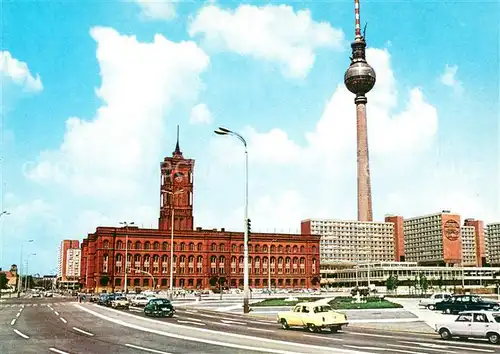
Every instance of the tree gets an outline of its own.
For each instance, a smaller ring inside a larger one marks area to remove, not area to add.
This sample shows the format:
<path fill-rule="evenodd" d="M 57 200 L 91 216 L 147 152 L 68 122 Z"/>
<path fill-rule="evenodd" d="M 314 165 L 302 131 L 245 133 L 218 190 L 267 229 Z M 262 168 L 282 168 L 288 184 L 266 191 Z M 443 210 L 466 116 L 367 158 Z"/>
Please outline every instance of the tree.
<path fill-rule="evenodd" d="M 424 293 L 426 293 L 429 286 L 427 277 L 423 274 L 420 274 L 419 280 L 419 284 L 421 289 L 423 292 Z"/>
<path fill-rule="evenodd" d="M 107 286 L 109 282 L 109 280 L 108 276 L 102 276 L 100 279 L 100 285 L 103 286 Z"/>
<path fill-rule="evenodd" d="M 7 277 L 5 273 L 0 273 L 0 290 L 8 288 L 7 287 L 8 281 Z"/>
<path fill-rule="evenodd" d="M 316 285 L 320 283 L 321 280 L 320 277 L 316 276 L 317 277 L 313 277 L 311 281 L 312 286 L 313 285 Z"/>
<path fill-rule="evenodd" d="M 397 289 L 399 285 L 399 281 L 397 275 L 396 276 L 390 275 L 386 281 L 386 287 L 389 292 L 393 291 L 397 291 Z"/>

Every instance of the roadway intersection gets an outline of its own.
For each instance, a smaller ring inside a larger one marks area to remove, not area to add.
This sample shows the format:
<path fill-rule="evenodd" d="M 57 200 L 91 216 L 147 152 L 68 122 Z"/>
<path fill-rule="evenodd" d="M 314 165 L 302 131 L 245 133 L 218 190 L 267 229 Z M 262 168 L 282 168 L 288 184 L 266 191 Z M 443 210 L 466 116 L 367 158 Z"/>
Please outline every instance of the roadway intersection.
<path fill-rule="evenodd" d="M 145 318 L 141 311 L 119 311 L 88 303 L 76 304 L 73 299 L 51 298 L 45 299 L 20 299 L 0 303 L 0 354 L 46 352 L 63 353 L 156 353 L 160 354 L 209 353 L 312 353 L 366 353 L 423 354 L 500 353 L 500 348 L 481 341 L 442 341 L 436 334 L 396 333 L 350 326 L 340 333 L 309 333 L 303 330 L 283 330 L 275 321 L 257 316 L 212 311 L 204 309 L 180 308 L 174 318 Z"/>

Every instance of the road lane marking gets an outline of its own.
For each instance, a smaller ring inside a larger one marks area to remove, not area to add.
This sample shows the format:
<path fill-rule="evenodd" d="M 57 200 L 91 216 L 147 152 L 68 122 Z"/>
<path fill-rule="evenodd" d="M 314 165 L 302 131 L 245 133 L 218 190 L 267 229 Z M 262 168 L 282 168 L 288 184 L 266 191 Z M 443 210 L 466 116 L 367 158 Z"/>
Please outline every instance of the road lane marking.
<path fill-rule="evenodd" d="M 25 339 L 29 339 L 29 336 L 26 335 L 19 331 L 20 330 L 14 329 L 13 331 L 20 336 Z"/>
<path fill-rule="evenodd" d="M 54 311 L 55 315 L 58 316 L 59 316 L 59 313 L 56 311 Z"/>
<path fill-rule="evenodd" d="M 202 322 L 204 321 L 196 318 L 190 317 L 182 317 L 182 319 L 184 319 L 198 322 Z"/>
<path fill-rule="evenodd" d="M 237 324 L 241 325 L 245 325 L 247 324 L 246 322 L 242 322 L 227 320 L 221 320 L 222 323 Z"/>
<path fill-rule="evenodd" d="M 21 314 L 19 311 L 16 315 L 16 318 L 18 318 Z"/>
<path fill-rule="evenodd" d="M 210 322 L 211 324 L 223 326 L 232 327 L 233 325 L 225 323 L 215 322 Z"/>
<path fill-rule="evenodd" d="M 397 342 L 401 343 L 421 346 L 429 350 L 433 350 L 430 348 L 439 348 L 443 349 L 447 348 L 460 349 L 466 349 L 471 351 L 486 352 L 494 352 L 494 350 L 488 349 L 484 349 L 472 348 L 470 347 L 471 345 L 491 348 L 491 345 L 485 344 L 473 344 L 475 343 L 460 344 L 465 346 L 466 347 L 459 346 L 459 345 L 458 343 L 440 345 L 432 343 L 425 342 L 405 341 L 400 340 Z"/>
<path fill-rule="evenodd" d="M 205 324 L 200 322 L 189 321 L 177 320 L 178 323 L 188 323 L 198 325 L 205 326 Z"/>
<path fill-rule="evenodd" d="M 90 336 L 94 336 L 94 334 L 83 330 L 76 327 L 72 327 L 72 329 L 83 334 Z"/>
<path fill-rule="evenodd" d="M 170 353 L 153 349 L 143 347 L 130 344 L 125 344 L 125 346 L 132 348 L 149 352 L 153 353 L 164 354 L 170 354 Z"/>
<path fill-rule="evenodd" d="M 265 329 L 250 327 L 246 327 L 246 329 L 251 330 L 266 332 L 274 332 L 274 330 Z"/>
<path fill-rule="evenodd" d="M 186 310 L 183 312 L 191 314 L 195 314 L 199 312 L 195 310 Z"/>
<path fill-rule="evenodd" d="M 20 308 L 19 312 L 20 314 L 23 310 L 23 308 Z"/>
<path fill-rule="evenodd" d="M 410 351 L 406 350 L 391 349 L 389 348 L 375 347 L 366 347 L 350 345 L 343 345 L 344 347 L 351 348 L 358 350 L 364 350 L 383 351 L 398 352 L 408 354 L 425 354 L 427 353 Z M 451 353 L 456 353 L 454 352 L 448 352 Z"/>
<path fill-rule="evenodd" d="M 83 311 L 91 314 L 97 317 L 119 325 L 142 331 L 156 334 L 168 337 L 197 342 L 230 348 L 278 354 L 301 354 L 314 352 L 316 350 L 323 352 L 327 351 L 338 354 L 340 353 L 353 354 L 352 350 L 324 347 L 294 342 L 257 337 L 249 335 L 241 335 L 228 332 L 224 332 L 224 337 L 229 337 L 242 339 L 253 340 L 257 343 L 260 342 L 270 343 L 284 347 L 294 346 L 298 348 L 304 348 L 306 351 L 302 353 L 276 349 L 270 349 L 214 340 L 172 333 L 140 326 L 118 319 L 107 316 L 87 308 L 78 304 L 73 305 Z M 109 311 L 122 316 L 135 317 L 136 319 L 157 324 L 168 325 L 174 327 L 193 330 L 193 327 L 174 324 L 142 317 L 106 308 L 100 308 L 105 311 Z M 208 333 L 220 336 L 220 331 L 199 328 L 195 328 L 196 331 Z"/>
<path fill-rule="evenodd" d="M 304 334 L 303 336 L 308 337 L 320 339 L 323 339 L 335 341 L 343 341 L 343 339 L 339 338 L 335 338 L 327 337 L 323 336 L 315 335 Z"/>
<path fill-rule="evenodd" d="M 64 323 L 66 324 L 67 322 L 67 320 L 62 317 L 60 317 L 60 320 Z"/>
<path fill-rule="evenodd" d="M 11 326 L 13 326 L 15 324 L 16 320 L 16 318 L 14 318 L 11 322 Z"/>
<path fill-rule="evenodd" d="M 50 351 L 53 352 L 60 354 L 71 354 L 69 353 L 58 349 L 51 347 L 53 348 L 49 348 Z"/>

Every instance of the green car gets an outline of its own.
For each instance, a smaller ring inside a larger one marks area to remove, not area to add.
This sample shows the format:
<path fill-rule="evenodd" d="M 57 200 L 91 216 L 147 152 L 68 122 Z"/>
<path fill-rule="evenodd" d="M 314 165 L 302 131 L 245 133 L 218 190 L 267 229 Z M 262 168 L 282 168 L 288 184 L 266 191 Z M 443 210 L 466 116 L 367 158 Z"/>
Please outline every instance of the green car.
<path fill-rule="evenodd" d="M 160 299 L 156 298 L 150 300 L 147 304 L 144 309 L 144 313 L 146 316 L 165 317 L 171 317 L 175 314 L 175 310 L 172 304 L 169 300 L 165 299 Z"/>

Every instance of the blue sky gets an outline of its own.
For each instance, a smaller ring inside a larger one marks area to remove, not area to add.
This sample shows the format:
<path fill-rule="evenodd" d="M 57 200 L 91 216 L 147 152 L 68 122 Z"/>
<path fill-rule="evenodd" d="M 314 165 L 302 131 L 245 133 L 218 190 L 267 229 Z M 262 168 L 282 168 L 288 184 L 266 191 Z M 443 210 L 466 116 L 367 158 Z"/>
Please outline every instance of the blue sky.
<path fill-rule="evenodd" d="M 353 1 L 261 2 L 153 2 L 139 0 L 95 2 L 4 2 L 2 11 L 3 36 L 0 72 L 2 80 L 2 207 L 12 214 L 1 218 L 2 234 L 1 267 L 20 262 L 20 242 L 32 238 L 30 268 L 40 273 L 52 272 L 57 266 L 57 247 L 61 239 L 81 239 L 99 224 L 114 225 L 125 219 L 147 226 L 156 226 L 159 201 L 159 161 L 174 150 L 175 126 L 181 125 L 181 147 L 185 156 L 196 159 L 195 222 L 198 226 L 241 229 L 243 154 L 238 142 L 212 135 L 212 130 L 222 124 L 242 133 L 249 139 L 251 210 L 254 230 L 297 231 L 302 217 L 356 218 L 354 123 L 353 98 L 342 86 L 343 75 L 349 63 L 349 42 L 354 36 Z M 489 222 L 499 221 L 498 88 L 498 2 L 386 1 L 361 1 L 361 20 L 367 23 L 368 59 L 377 72 L 377 86 L 368 96 L 369 137 L 375 217 L 381 221 L 385 213 L 396 213 L 410 217 L 448 209 Z"/>

